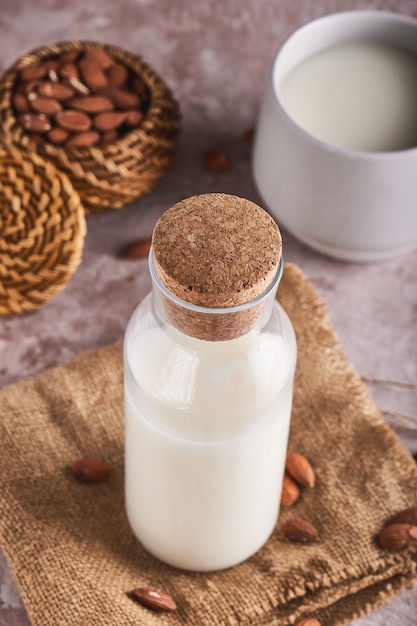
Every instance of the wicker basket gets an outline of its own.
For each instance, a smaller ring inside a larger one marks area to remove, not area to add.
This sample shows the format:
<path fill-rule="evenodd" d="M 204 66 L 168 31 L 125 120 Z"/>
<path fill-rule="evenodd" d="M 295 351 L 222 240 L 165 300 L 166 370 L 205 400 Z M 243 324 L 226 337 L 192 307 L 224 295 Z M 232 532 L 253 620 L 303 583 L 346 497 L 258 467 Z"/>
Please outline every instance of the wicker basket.
<path fill-rule="evenodd" d="M 80 199 L 66 175 L 58 171 L 52 163 L 43 161 L 39 156 L 23 152 L 14 148 L 7 150 L 0 147 L 0 315 L 20 314 L 37 309 L 63 289 L 77 268 L 81 259 L 86 228 L 84 211 Z"/>
<path fill-rule="evenodd" d="M 149 192 L 170 166 L 176 151 L 180 126 L 179 108 L 169 89 L 160 77 L 140 58 L 115 46 L 88 41 L 72 41 L 44 46 L 17 60 L 0 78 L 0 131 L 3 144 L 34 152 L 51 161 L 68 175 L 74 187 L 78 192 L 87 213 L 97 213 L 110 209 L 117 209 Z M 111 142 L 90 147 L 61 147 L 44 141 L 40 142 L 34 141 L 17 120 L 12 104 L 13 91 L 20 71 L 29 66 L 37 65 L 49 57 L 57 57 L 74 50 L 84 53 L 88 48 L 100 48 L 117 61 L 126 65 L 133 74 L 141 77 L 149 92 L 149 104 L 142 123 L 118 139 Z"/>

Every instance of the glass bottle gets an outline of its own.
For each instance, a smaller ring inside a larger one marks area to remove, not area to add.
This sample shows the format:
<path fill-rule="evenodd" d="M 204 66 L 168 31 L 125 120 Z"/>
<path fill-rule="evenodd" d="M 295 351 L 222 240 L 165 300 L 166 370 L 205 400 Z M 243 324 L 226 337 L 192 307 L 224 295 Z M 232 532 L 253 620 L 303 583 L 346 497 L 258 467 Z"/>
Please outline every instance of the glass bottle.
<path fill-rule="evenodd" d="M 127 327 L 124 344 L 125 384 L 125 494 L 127 515 L 133 531 L 145 548 L 162 561 L 186 570 L 209 571 L 230 567 L 250 557 L 267 541 L 277 521 L 290 422 L 296 354 L 296 342 L 291 322 L 275 297 L 283 268 L 280 233 L 274 221 L 264 210 L 248 200 L 224 194 L 206 194 L 186 199 L 168 210 L 156 224 L 149 261 L 153 290 L 134 311 Z"/>

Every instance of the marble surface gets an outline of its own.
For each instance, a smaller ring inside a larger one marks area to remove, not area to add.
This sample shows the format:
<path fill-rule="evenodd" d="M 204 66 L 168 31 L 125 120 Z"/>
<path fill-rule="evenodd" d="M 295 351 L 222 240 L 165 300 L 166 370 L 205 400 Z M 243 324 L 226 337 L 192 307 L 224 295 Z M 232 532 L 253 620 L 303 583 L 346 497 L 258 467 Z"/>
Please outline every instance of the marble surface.
<path fill-rule="evenodd" d="M 297 27 L 323 14 L 354 8 L 386 9 L 417 17 L 417 0 L 210 0 L 195 2 L 188 0 L 35 0 L 1 0 L 0 27 L 0 70 L 6 69 L 15 59 L 38 45 L 68 39 L 93 39 L 122 46 L 144 57 L 166 80 L 180 103 L 184 125 L 175 164 L 153 192 L 122 210 L 89 217 L 82 264 L 63 292 L 38 311 L 21 317 L 0 318 L 0 388 L 48 368 L 66 362 L 86 350 L 120 339 L 133 309 L 151 287 L 145 260 L 121 260 L 118 252 L 133 240 L 150 235 L 156 221 L 165 209 L 186 196 L 213 191 L 234 193 L 262 204 L 251 175 L 251 147 L 242 140 L 243 132 L 254 126 L 271 61 L 279 45 Z M 379 381 L 367 383 L 388 420 L 391 412 L 417 418 L 417 250 L 378 264 L 347 264 L 328 259 L 306 248 L 284 231 L 285 260 L 298 263 L 327 301 L 333 323 L 352 363 L 362 376 Z M 366 618 L 355 622 L 355 626 L 415 626 L 417 622 L 417 590 L 411 590 L 394 599 L 390 604 Z M 0 554 L 0 626 L 29 626 L 28 619 L 4 557 Z M 222 148 L 229 156 L 233 167 L 226 173 L 213 173 L 205 170 L 201 155 L 210 148 Z M 412 453 L 417 450 L 417 434 L 403 432 L 399 434 Z M 380 381 L 396 381 L 411 386 L 403 387 Z"/>

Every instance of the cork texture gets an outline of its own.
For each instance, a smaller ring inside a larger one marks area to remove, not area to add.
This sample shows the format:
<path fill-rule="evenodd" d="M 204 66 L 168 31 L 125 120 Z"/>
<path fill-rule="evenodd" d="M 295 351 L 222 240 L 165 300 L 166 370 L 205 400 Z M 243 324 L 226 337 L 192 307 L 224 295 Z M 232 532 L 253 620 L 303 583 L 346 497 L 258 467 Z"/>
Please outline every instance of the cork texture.
<path fill-rule="evenodd" d="M 152 243 L 156 270 L 161 280 L 170 291 L 180 298 L 192 304 L 213 308 L 231 307 L 249 302 L 261 294 L 269 287 L 277 273 L 282 247 L 281 234 L 274 220 L 260 207 L 251 201 L 229 194 L 214 193 L 193 196 L 174 205 L 164 213 L 155 226 Z"/>

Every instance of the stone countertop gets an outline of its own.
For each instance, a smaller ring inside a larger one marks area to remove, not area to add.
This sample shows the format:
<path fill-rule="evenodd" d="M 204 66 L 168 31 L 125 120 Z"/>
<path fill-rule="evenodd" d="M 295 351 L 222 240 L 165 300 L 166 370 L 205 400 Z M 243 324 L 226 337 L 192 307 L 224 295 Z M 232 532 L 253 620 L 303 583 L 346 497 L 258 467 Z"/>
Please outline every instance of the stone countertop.
<path fill-rule="evenodd" d="M 42 370 L 68 361 L 84 351 L 102 346 L 121 338 L 133 309 L 151 287 L 146 261 L 121 259 L 118 252 L 130 242 L 149 235 L 162 212 L 180 199 L 197 193 L 222 192 L 244 196 L 262 205 L 251 176 L 251 148 L 243 139 L 244 132 L 254 127 L 269 68 L 277 48 L 295 28 L 319 16 L 337 11 L 360 8 L 390 10 L 417 17 L 416 0 L 256 0 L 210 0 L 201 3 L 190 0 L 88 0 L 2 0 L 0 20 L 0 70 L 6 69 L 15 59 L 42 44 L 71 39 L 89 39 L 114 44 L 141 55 L 168 83 L 181 106 L 183 126 L 179 150 L 172 168 L 151 194 L 120 210 L 87 217 L 87 232 L 82 263 L 64 291 L 37 312 L 18 317 L 0 318 L 0 387 L 33 375 Z M 417 250 L 382 263 L 349 265 L 320 256 L 283 231 L 285 260 L 297 263 L 313 282 L 329 306 L 332 322 L 354 367 L 368 382 L 369 388 L 389 421 L 394 413 L 417 418 Z M 417 589 L 395 598 L 390 604 L 368 617 L 353 623 L 357 626 L 416 626 Z M 30 625 L 4 557 L 0 554 L 0 626 L 26 626 Z M 201 155 L 212 148 L 220 148 L 230 156 L 232 168 L 223 174 L 206 171 Z M 401 438 L 413 453 L 417 450 L 417 434 L 400 431 Z M 408 383 L 410 388 L 384 382 Z"/>

